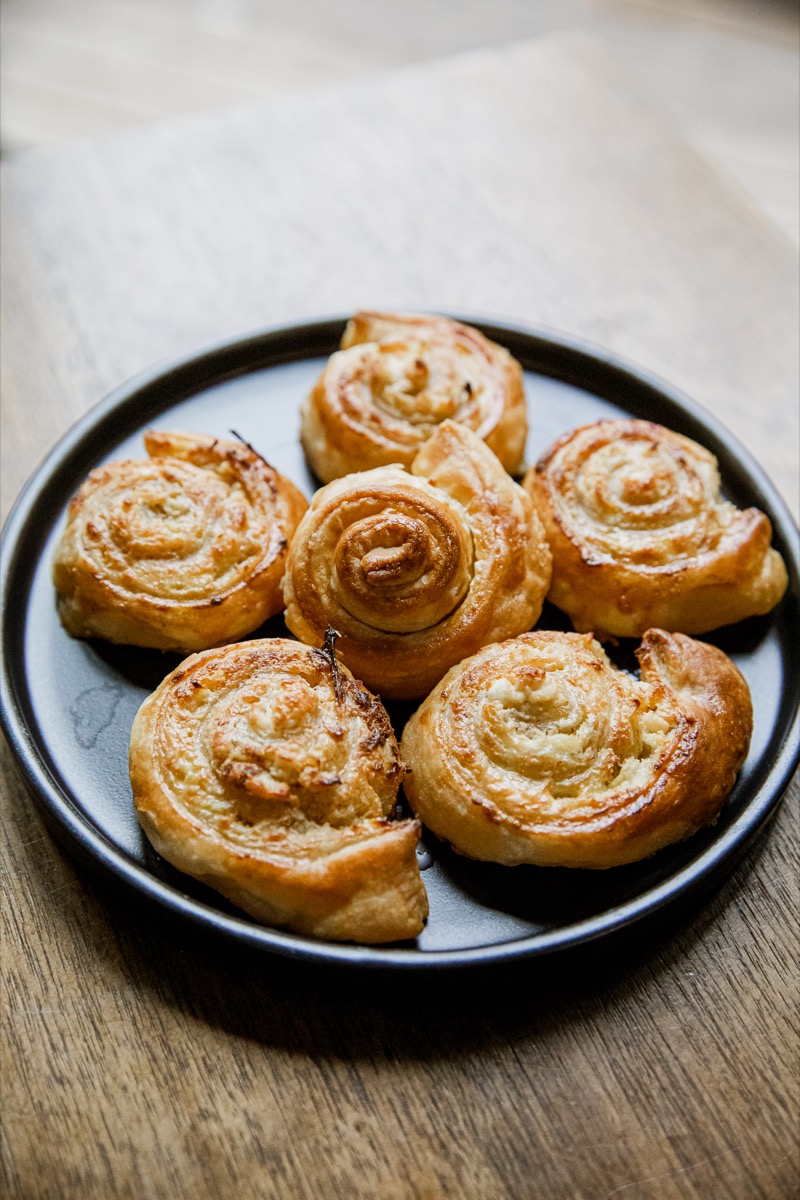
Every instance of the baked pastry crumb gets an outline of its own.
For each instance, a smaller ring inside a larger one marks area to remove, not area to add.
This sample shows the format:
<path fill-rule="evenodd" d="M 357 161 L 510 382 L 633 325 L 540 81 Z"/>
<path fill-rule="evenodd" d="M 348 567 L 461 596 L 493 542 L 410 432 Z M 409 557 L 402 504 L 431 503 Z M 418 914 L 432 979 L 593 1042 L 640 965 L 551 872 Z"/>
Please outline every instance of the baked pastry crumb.
<path fill-rule="evenodd" d="M 245 443 L 203 435 L 149 430 L 144 436 L 148 459 L 111 462 L 92 471 L 69 505 L 66 527 L 54 555 L 53 574 L 62 624 L 71 635 L 187 653 L 240 638 L 283 609 L 281 583 L 289 543 L 308 504 L 298 489 Z"/>
<path fill-rule="evenodd" d="M 526 863 L 564 867 L 607 868 L 637 861 L 715 821 L 747 754 L 752 730 L 752 706 L 747 684 L 735 665 L 718 649 L 680 634 L 649 629 L 638 650 L 641 681 L 613 667 L 593 635 L 537 631 L 486 648 L 450 670 L 405 726 L 400 751 L 413 770 L 403 785 L 413 810 L 431 830 L 470 857 L 511 865 Z"/>
<path fill-rule="evenodd" d="M 340 657 L 365 684 L 387 698 L 415 698 L 425 695 L 451 665 L 488 643 L 529 629 L 539 616 L 550 577 L 550 552 L 530 498 L 508 475 L 489 448 L 469 428 L 445 420 L 414 459 L 410 472 L 396 465 L 351 474 L 318 490 L 291 546 L 284 583 L 287 627 L 306 644 L 319 643 L 328 624 L 341 632 Z"/>
<path fill-rule="evenodd" d="M 410 468 L 416 454 L 444 420 L 451 419 L 465 425 L 487 443 L 510 474 L 521 471 L 527 432 L 526 401 L 521 367 L 509 352 L 470 326 L 441 316 L 358 312 L 347 324 L 340 350 L 332 355 L 301 410 L 301 440 L 311 469 L 325 483 L 353 472 L 395 463 Z"/>
<path fill-rule="evenodd" d="M 323 650 L 286 639 L 260 639 L 189 656 L 143 703 L 132 726 L 129 764 L 134 803 L 139 821 L 155 849 L 178 869 L 211 886 L 259 921 L 326 939 L 377 943 L 412 938 L 421 932 L 429 909 L 416 858 L 419 821 L 391 819 L 404 768 L 385 708 L 335 658 L 330 641 Z"/>
<path fill-rule="evenodd" d="M 569 615 L 576 629 L 606 636 L 639 637 L 652 626 L 696 635 L 769 611 L 781 600 L 789 581 L 781 555 L 771 547 L 772 528 L 766 515 L 754 507 L 742 511 L 721 497 L 718 464 L 713 455 L 696 442 L 652 422 L 620 418 L 579 427 L 559 438 L 525 477 L 524 486 L 534 500 L 554 557 L 549 599 Z"/>

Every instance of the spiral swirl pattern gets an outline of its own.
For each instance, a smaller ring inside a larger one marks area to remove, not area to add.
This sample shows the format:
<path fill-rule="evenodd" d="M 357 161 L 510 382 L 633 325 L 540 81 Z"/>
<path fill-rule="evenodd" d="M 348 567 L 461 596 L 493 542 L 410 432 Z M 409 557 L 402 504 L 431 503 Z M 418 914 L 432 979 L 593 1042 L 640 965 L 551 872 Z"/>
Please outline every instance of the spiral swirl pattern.
<path fill-rule="evenodd" d="M 614 668 L 593 636 L 539 631 L 485 649 L 451 670 L 407 724 L 400 749 L 413 770 L 404 786 L 413 809 L 432 830 L 469 856 L 508 864 L 525 863 L 596 868 L 636 861 L 714 821 L 746 755 L 753 723 L 749 692 L 739 671 L 721 651 L 683 636 L 651 629 L 640 646 L 641 681 Z"/>
<path fill-rule="evenodd" d="M 486 442 L 511 474 L 521 469 L 527 431 L 526 405 L 521 368 L 509 353 L 473 328 L 442 317 L 361 312 L 349 322 L 342 340 L 342 349 L 332 356 L 302 409 L 301 439 L 314 474 L 327 483 L 351 472 L 397 463 L 410 467 L 416 453 L 444 420 L 451 419 L 463 424 Z"/>
<path fill-rule="evenodd" d="M 568 613 L 576 629 L 620 636 L 639 636 L 651 626 L 697 634 L 769 610 L 780 600 L 788 580 L 781 556 L 772 548 L 769 518 L 755 508 L 740 511 L 721 497 L 717 459 L 700 445 L 659 425 L 639 420 L 610 420 L 583 427 L 562 437 L 527 475 L 524 485 L 534 500 L 553 551 L 553 574 L 549 599 Z"/>
<path fill-rule="evenodd" d="M 288 544 L 307 505 L 299 491 L 246 445 L 202 436 L 148 431 L 144 440 L 150 459 L 113 462 L 92 472 L 69 506 L 67 526 L 55 554 L 54 573 L 62 622 L 74 637 L 98 636 L 113 641 L 183 651 L 205 648 L 247 634 L 283 607 L 280 586 Z"/>
<path fill-rule="evenodd" d="M 141 824 L 158 851 L 180 869 L 211 885 L 260 920 L 336 940 L 388 941 L 417 935 L 428 911 L 415 855 L 419 822 L 389 820 L 404 769 L 385 709 L 325 652 L 283 639 L 264 639 L 190 656 L 145 702 L 136 717 L 131 738 L 130 767 L 134 801 Z"/>
<path fill-rule="evenodd" d="M 340 655 L 357 677 L 386 697 L 400 698 L 424 695 L 451 665 L 486 643 L 528 629 L 538 617 L 549 580 L 550 554 L 530 501 L 477 436 L 453 421 L 444 422 L 415 460 L 410 474 L 396 465 L 351 475 L 321 488 L 299 528 L 290 553 L 284 584 L 287 626 L 302 640 L 313 645 L 330 625 L 341 633 Z"/>

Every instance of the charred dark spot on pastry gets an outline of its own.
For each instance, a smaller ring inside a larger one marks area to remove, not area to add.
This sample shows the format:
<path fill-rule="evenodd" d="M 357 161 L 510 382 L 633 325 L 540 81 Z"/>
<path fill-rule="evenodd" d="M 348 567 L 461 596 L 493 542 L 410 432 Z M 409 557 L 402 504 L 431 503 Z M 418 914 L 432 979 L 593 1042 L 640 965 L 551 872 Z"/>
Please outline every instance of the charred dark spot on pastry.
<path fill-rule="evenodd" d="M 335 654 L 335 641 L 342 635 L 331 626 L 328 626 L 325 633 L 324 642 L 321 652 L 325 657 L 330 668 L 337 703 L 341 703 L 344 694 L 342 681 L 337 660 Z"/>
<path fill-rule="evenodd" d="M 251 451 L 256 457 L 260 458 L 264 461 L 262 456 L 256 451 L 252 444 L 237 431 L 231 428 L 229 431 L 231 435 L 235 438 Z"/>
<path fill-rule="evenodd" d="M 218 606 L 223 603 L 223 596 L 215 596 L 210 598 L 208 602 L 209 606 L 214 607 Z"/>
<path fill-rule="evenodd" d="M 277 487 L 273 475 L 273 468 L 266 458 L 248 441 L 233 428 L 228 431 L 240 442 L 262 463 L 268 468 L 268 473 L 266 477 L 266 481 L 274 497 L 277 497 Z"/>
<path fill-rule="evenodd" d="M 468 379 L 463 386 L 463 390 L 467 396 L 471 396 L 473 393 L 473 388 L 471 383 Z"/>
<path fill-rule="evenodd" d="M 192 679 L 188 679 L 180 682 L 173 682 L 172 687 L 172 696 L 176 704 L 188 703 L 192 705 L 196 702 L 199 697 L 197 690 L 203 686 Z"/>
<path fill-rule="evenodd" d="M 365 752 L 369 752 L 386 741 L 389 735 L 387 730 L 379 728 L 373 728 L 367 734 L 360 744 L 360 748 Z"/>

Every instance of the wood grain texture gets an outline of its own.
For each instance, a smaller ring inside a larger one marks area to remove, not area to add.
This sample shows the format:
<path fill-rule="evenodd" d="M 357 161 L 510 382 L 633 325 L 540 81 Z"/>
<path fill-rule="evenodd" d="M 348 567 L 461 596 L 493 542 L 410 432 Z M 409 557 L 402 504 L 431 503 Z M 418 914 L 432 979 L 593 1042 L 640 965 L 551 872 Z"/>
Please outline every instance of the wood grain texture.
<path fill-rule="evenodd" d="M 665 927 L 569 960 L 457 980 L 374 981 L 257 958 L 204 938 L 130 902 L 63 856 L 45 829 L 4 750 L 4 847 L 8 884 L 4 940 L 6 1194 L 16 1199 L 208 1197 L 395 1200 L 571 1198 L 784 1200 L 798 1189 L 797 785 L 766 836 L 707 904 Z M 367 306 L 457 307 L 550 326 L 602 343 L 682 386 L 740 434 L 789 498 L 796 484 L 796 266 L 791 249 L 685 145 L 666 119 L 625 84 L 615 63 L 591 43 L 558 40 L 490 52 L 211 117 L 191 118 L 72 149 L 35 152 L 4 169 L 4 503 L 61 432 L 109 389 L 159 358 L 259 325 Z"/>
<path fill-rule="evenodd" d="M 800 168 L 798 149 L 798 8 L 784 0 L 628 0 L 458 0 L 456 18 L 451 4 L 432 5 L 426 0 L 395 0 L 390 6 L 367 0 L 264 0 L 247 4 L 216 0 L 3 0 L 2 74 L 0 78 L 0 140 L 3 153 L 66 139 L 109 134 L 150 119 L 165 118 L 372 74 L 376 71 L 485 46 L 497 46 L 555 31 L 580 28 L 601 35 L 678 116 L 689 139 L 744 188 L 796 243 Z"/>
<path fill-rule="evenodd" d="M 797 258 L 790 245 L 717 178 L 645 97 L 617 84 L 622 70 L 591 43 L 578 39 L 566 58 L 557 42 L 539 41 L 501 52 L 481 52 L 392 74 L 380 86 L 358 83 L 234 110 L 223 119 L 192 117 L 61 151 L 36 151 L 4 169 L 5 296 L 9 309 L 52 330 L 33 363 L 23 338 L 5 338 L 6 397 L 25 394 L 47 414 L 48 427 L 36 432 L 46 446 L 92 401 L 151 361 L 259 325 L 367 306 L 457 308 L 539 323 L 595 341 L 650 368 L 720 415 L 766 466 L 791 503 L 796 500 Z M 33 462 L 32 455 L 5 471 L 6 503 Z M 30 281 L 44 273 L 48 286 L 31 290 Z"/>

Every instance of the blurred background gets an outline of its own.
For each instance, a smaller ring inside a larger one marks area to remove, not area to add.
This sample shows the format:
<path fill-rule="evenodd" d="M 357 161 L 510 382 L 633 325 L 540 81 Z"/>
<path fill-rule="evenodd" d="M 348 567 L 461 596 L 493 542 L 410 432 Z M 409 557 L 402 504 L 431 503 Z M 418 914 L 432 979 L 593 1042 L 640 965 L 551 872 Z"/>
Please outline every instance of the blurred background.
<path fill-rule="evenodd" d="M 257 0 L 0 0 L 2 51 L 0 147 L 5 157 L 72 139 L 110 135 L 130 126 L 243 103 L 372 74 L 397 66 L 570 29 L 585 29 L 604 39 L 676 116 L 684 133 L 797 244 L 800 189 L 798 114 L 800 107 L 800 9 L 795 0 L 531 0 Z"/>

